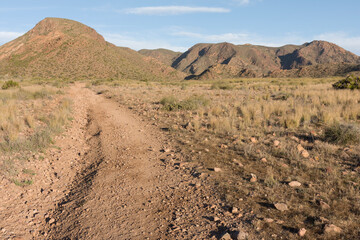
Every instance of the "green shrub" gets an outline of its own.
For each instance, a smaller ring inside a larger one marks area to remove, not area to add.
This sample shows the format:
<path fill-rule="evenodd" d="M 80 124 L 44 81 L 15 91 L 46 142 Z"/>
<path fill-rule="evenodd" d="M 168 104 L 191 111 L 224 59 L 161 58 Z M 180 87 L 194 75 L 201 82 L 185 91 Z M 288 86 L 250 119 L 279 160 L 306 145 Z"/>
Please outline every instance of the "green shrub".
<path fill-rule="evenodd" d="M 199 96 L 195 95 L 195 96 L 190 97 L 182 101 L 180 101 L 173 96 L 164 97 L 159 103 L 163 105 L 163 109 L 164 109 L 168 111 L 187 110 L 194 110 L 202 106 L 206 106 L 209 104 L 209 100 L 207 99 L 203 96 Z"/>
<path fill-rule="evenodd" d="M 332 85 L 335 89 L 360 89 L 360 77 L 356 77 L 352 75 L 349 76 L 344 79 L 337 82 Z"/>
<path fill-rule="evenodd" d="M 14 88 L 19 87 L 19 83 L 18 83 L 14 81 L 10 80 L 8 81 L 7 81 L 3 84 L 2 89 L 5 90 L 10 88 Z"/>
<path fill-rule="evenodd" d="M 351 124 L 343 124 L 335 123 L 331 125 L 326 127 L 324 133 L 324 137 L 325 141 L 332 143 L 344 145 L 349 144 L 356 144 L 360 143 L 360 130 L 359 126 Z"/>

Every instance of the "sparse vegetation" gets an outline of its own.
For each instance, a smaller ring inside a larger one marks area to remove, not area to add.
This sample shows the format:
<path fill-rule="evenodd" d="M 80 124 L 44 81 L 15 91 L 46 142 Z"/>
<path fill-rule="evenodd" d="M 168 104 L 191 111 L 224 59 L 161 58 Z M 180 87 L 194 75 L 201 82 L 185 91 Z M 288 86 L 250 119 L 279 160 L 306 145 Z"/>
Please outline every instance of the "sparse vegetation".
<path fill-rule="evenodd" d="M 172 96 L 164 97 L 160 102 L 163 106 L 164 109 L 168 111 L 185 110 L 195 110 L 199 108 L 200 107 L 206 106 L 209 104 L 209 100 L 204 97 L 205 96 L 200 96 L 194 95 L 184 100 L 180 101 L 176 99 L 176 98 Z"/>
<path fill-rule="evenodd" d="M 24 166 L 24 160 L 32 158 L 33 154 L 42 150 L 53 143 L 53 137 L 61 132 L 71 116 L 71 101 L 63 97 L 61 92 L 56 88 L 32 85 L 21 88 L 9 90 L 5 92 L 0 92 L 0 174 L 9 179 L 13 179 L 14 184 L 18 186 L 32 185 L 32 180 L 21 178 L 18 174 L 25 174 L 27 177 L 36 175 L 34 171 L 29 169 L 18 170 Z"/>
<path fill-rule="evenodd" d="M 343 124 L 335 123 L 325 128 L 324 133 L 325 142 L 326 141 L 332 143 L 344 145 L 349 144 L 353 145 L 355 144 L 359 144 L 360 142 L 360 129 L 359 125 L 349 124 Z"/>
<path fill-rule="evenodd" d="M 8 81 L 7 81 L 2 85 L 2 89 L 5 90 L 10 88 L 14 88 L 19 87 L 19 83 L 11 80 Z"/>
<path fill-rule="evenodd" d="M 219 166 L 226 174 L 215 174 L 208 172 L 213 177 L 227 204 L 242 209 L 245 213 L 241 220 L 250 222 L 254 229 L 266 229 L 266 231 L 256 231 L 259 236 L 266 239 L 273 234 L 287 239 L 302 228 L 306 228 L 308 239 L 324 238 L 323 228 L 327 221 L 343 229 L 340 237 L 351 238 L 358 235 L 357 227 L 360 222 L 359 188 L 360 184 L 358 160 L 360 156 L 359 137 L 360 109 L 358 105 L 360 101 L 360 92 L 348 90 L 338 91 L 330 86 L 335 79 L 306 79 L 231 79 L 224 83 L 234 86 L 226 91 L 213 91 L 212 83 L 197 81 L 186 81 L 186 88 L 181 88 L 182 83 L 177 84 L 128 82 L 117 87 L 96 86 L 97 90 L 110 90 L 106 94 L 129 106 L 163 127 L 169 127 L 169 139 L 176 139 L 179 147 L 187 157 L 186 161 L 192 161 L 203 166 L 196 171 L 202 172 Z M 194 108 L 179 107 L 195 93 L 200 94 L 210 101 L 206 104 L 201 104 Z M 287 203 L 289 210 L 282 213 L 272 206 L 279 202 Z M 291 180 L 301 183 L 300 187 L 289 187 Z M 251 176 L 257 176 L 256 181 L 250 182 Z M 331 208 L 325 211 L 323 202 Z M 270 223 L 263 220 L 267 218 L 275 221 Z M 163 97 L 159 103 L 159 95 Z M 286 229 L 291 228 L 293 232 Z"/>

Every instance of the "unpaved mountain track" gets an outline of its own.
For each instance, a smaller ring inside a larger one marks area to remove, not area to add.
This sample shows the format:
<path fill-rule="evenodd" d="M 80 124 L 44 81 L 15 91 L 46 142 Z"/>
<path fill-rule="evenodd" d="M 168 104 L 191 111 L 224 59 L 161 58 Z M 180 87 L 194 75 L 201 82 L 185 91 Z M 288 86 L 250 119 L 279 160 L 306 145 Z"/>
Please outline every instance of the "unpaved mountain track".
<path fill-rule="evenodd" d="M 178 166 L 174 161 L 182 162 L 181 157 L 167 145 L 167 141 L 161 134 L 160 130 L 139 119 L 128 110 L 121 107 L 116 103 L 99 95 L 79 85 L 74 85 L 70 92 L 77 104 L 88 106 L 88 122 L 86 128 L 86 142 L 88 150 L 79 161 L 83 162 L 84 167 L 78 173 L 70 187 L 68 194 L 57 204 L 57 208 L 49 213 L 40 236 L 49 239 L 207 239 L 218 233 L 219 224 L 210 219 L 221 211 L 220 204 L 210 188 L 203 183 L 204 179 L 200 179 L 193 171 L 191 167 Z"/>

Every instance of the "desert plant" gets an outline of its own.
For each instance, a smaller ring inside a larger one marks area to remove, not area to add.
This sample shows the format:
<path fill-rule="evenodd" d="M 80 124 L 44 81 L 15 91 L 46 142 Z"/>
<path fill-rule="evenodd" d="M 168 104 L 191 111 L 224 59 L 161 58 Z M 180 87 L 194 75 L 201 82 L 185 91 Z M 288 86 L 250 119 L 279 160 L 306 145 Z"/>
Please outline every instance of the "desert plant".
<path fill-rule="evenodd" d="M 202 106 L 206 106 L 209 104 L 209 100 L 204 97 L 205 96 L 199 96 L 195 95 L 193 96 L 188 98 L 182 101 L 177 100 L 176 98 L 172 96 L 165 97 L 159 102 L 163 105 L 163 109 L 168 110 L 166 111 L 186 110 L 194 110 Z"/>
<path fill-rule="evenodd" d="M 325 141 L 332 143 L 340 144 L 342 145 L 351 144 L 355 144 L 360 143 L 360 130 L 359 126 L 352 124 L 343 124 L 335 123 L 331 125 L 326 127 L 324 131 L 324 137 Z"/>
<path fill-rule="evenodd" d="M 18 83 L 14 81 L 10 80 L 8 81 L 7 81 L 2 85 L 2 89 L 5 90 L 10 88 L 14 88 L 19 87 L 19 83 Z"/>
<path fill-rule="evenodd" d="M 344 79 L 337 82 L 332 85 L 335 89 L 360 89 L 360 77 L 356 77 L 352 75 L 350 75 Z"/>

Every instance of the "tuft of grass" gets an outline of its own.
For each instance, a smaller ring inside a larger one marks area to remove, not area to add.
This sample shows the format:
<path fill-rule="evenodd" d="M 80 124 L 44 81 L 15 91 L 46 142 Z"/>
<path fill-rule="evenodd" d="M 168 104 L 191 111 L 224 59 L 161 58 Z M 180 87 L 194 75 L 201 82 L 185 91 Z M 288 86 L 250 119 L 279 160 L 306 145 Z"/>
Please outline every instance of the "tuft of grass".
<path fill-rule="evenodd" d="M 33 184 L 33 180 L 22 180 L 20 181 L 15 179 L 14 178 L 13 183 L 17 186 L 23 187 L 28 186 Z"/>
<path fill-rule="evenodd" d="M 36 175 L 35 171 L 34 171 L 30 169 L 24 169 L 21 171 L 25 174 L 33 176 Z"/>
<path fill-rule="evenodd" d="M 11 88 L 15 88 L 19 87 L 19 83 L 11 80 L 8 81 L 7 81 L 2 85 L 2 89 L 5 90 Z"/>
<path fill-rule="evenodd" d="M 199 108 L 199 107 L 206 106 L 209 104 L 209 100 L 203 96 L 200 96 L 194 95 L 182 101 L 180 101 L 173 96 L 163 97 L 165 98 L 161 99 L 160 104 L 162 104 L 164 109 L 168 111 L 187 110 L 195 110 Z"/>
<path fill-rule="evenodd" d="M 356 144 L 360 143 L 360 130 L 359 126 L 352 124 L 343 124 L 335 123 L 329 126 L 327 126 L 324 130 L 324 137 L 325 141 L 332 143 L 344 145 L 351 144 Z"/>

